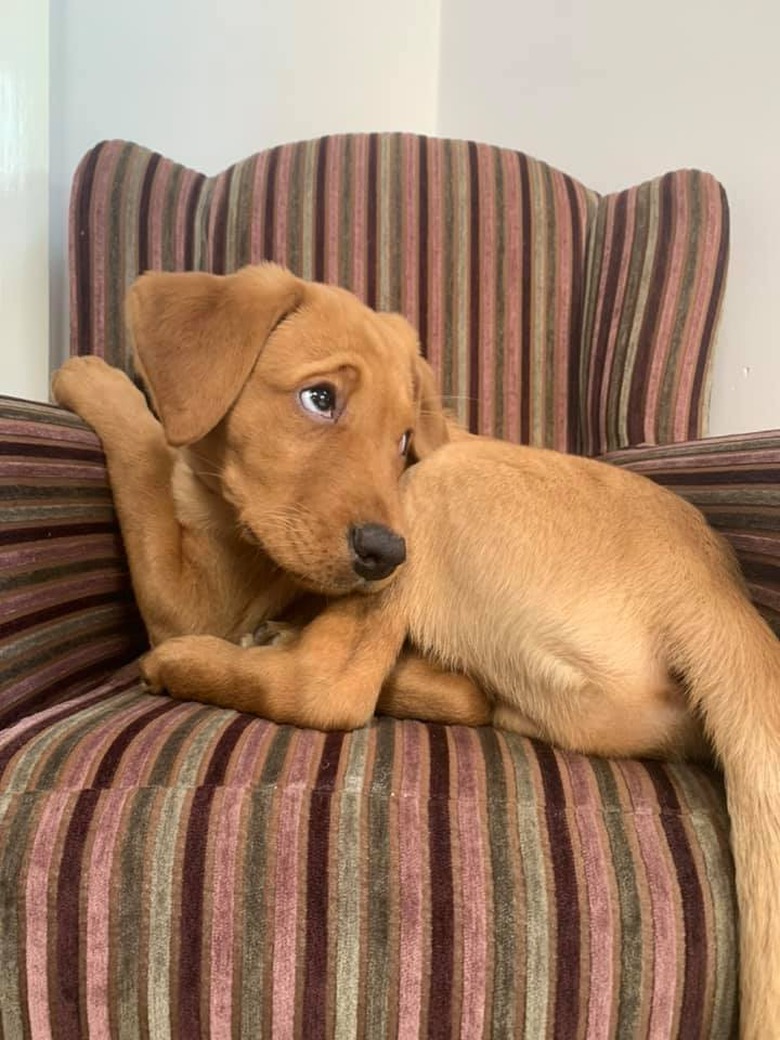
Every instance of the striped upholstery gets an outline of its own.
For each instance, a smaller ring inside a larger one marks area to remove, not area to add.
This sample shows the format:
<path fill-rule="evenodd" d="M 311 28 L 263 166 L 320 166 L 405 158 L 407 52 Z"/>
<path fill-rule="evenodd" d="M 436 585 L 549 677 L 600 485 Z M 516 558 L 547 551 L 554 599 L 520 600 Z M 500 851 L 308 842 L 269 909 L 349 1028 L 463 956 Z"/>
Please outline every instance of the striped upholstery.
<path fill-rule="evenodd" d="M 92 685 L 96 680 L 132 658 L 143 644 L 142 629 L 133 601 L 125 558 L 117 526 L 99 440 L 78 418 L 57 408 L 0 398 L 0 724 Z"/>
<path fill-rule="evenodd" d="M 145 695 L 126 670 L 112 684 L 25 720 L 0 734 L 0 1015 L 3 1037 L 239 1037 L 498 1038 L 591 1037 L 728 1038 L 735 1019 L 735 925 L 723 792 L 712 776 L 695 768 L 592 760 L 496 731 L 380 721 L 353 734 L 293 730 L 227 711 Z"/>
<path fill-rule="evenodd" d="M 713 177 L 693 171 L 679 172 L 602 200 L 572 178 L 520 153 L 477 144 L 397 134 L 333 136 L 279 147 L 251 157 L 209 179 L 136 145 L 118 141 L 102 143 L 86 155 L 76 175 L 71 208 L 72 352 L 95 353 L 131 370 L 121 311 L 124 289 L 140 271 L 150 268 L 231 271 L 246 263 L 272 258 L 305 277 L 343 284 L 376 308 L 402 311 L 420 331 L 424 350 L 440 377 L 442 391 L 462 421 L 474 430 L 514 440 L 592 454 L 633 443 L 675 441 L 703 433 L 708 388 L 706 377 L 727 258 L 728 226 L 726 197 Z"/>
<path fill-rule="evenodd" d="M 631 449 L 606 455 L 606 461 L 629 467 L 669 487 L 695 504 L 705 514 L 712 525 L 727 537 L 736 551 L 754 602 L 780 637 L 780 431 L 751 435 L 734 435 L 661 447 Z"/>

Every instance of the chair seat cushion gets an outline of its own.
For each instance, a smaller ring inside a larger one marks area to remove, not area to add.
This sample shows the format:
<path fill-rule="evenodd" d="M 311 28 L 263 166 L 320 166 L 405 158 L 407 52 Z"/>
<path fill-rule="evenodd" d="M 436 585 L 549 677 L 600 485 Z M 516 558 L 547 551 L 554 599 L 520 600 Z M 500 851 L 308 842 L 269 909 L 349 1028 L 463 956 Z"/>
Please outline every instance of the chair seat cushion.
<path fill-rule="evenodd" d="M 690 766 L 586 758 L 501 732 L 380 719 L 356 733 L 325 733 L 278 726 L 251 716 L 147 694 L 133 665 L 86 695 L 33 715 L 0 733 L 0 1016 L 3 1036 L 337 1036 L 592 1036 L 727 1037 L 735 1022 L 735 910 L 724 796 L 718 775 Z"/>

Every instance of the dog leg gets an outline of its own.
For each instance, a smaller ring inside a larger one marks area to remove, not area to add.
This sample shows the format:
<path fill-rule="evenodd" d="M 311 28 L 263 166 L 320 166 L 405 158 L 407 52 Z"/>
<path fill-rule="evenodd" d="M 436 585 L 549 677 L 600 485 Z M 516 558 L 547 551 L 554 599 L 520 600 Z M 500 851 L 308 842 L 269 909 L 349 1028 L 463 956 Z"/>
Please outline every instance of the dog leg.
<path fill-rule="evenodd" d="M 398 657 L 406 631 L 399 615 L 377 609 L 377 597 L 354 596 L 334 601 L 303 630 L 298 639 L 278 645 L 243 648 L 212 636 L 186 636 L 166 641 L 142 659 L 142 674 L 153 691 L 167 690 L 174 698 L 195 700 L 252 713 L 276 722 L 326 730 L 356 728 L 367 723 L 374 712 L 382 683 Z"/>
<path fill-rule="evenodd" d="M 477 726 L 491 724 L 493 706 L 482 690 L 465 675 L 441 668 L 428 659 L 413 653 L 405 653 L 400 659 L 382 687 L 376 711 L 399 718 L 412 718 L 439 723 Z"/>
<path fill-rule="evenodd" d="M 130 566 L 137 600 L 152 643 L 185 631 L 201 631 L 208 628 L 214 597 L 198 591 L 199 574 L 203 575 L 202 559 L 205 553 L 216 553 L 214 545 L 205 543 L 206 535 L 194 528 L 185 529 L 177 518 L 172 489 L 173 472 L 177 454 L 168 444 L 160 424 L 148 408 L 144 396 L 123 372 L 106 364 L 101 358 L 91 356 L 70 358 L 52 378 L 52 393 L 57 402 L 78 414 L 99 436 L 105 452 L 110 482 Z"/>

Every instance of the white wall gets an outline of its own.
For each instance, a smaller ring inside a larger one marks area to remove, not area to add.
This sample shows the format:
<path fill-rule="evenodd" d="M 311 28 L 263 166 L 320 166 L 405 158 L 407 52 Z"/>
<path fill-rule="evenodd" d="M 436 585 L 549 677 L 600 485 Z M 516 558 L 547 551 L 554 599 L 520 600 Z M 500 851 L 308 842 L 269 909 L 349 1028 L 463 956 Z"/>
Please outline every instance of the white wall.
<path fill-rule="evenodd" d="M 90 146 L 107 136 L 134 140 L 206 173 L 216 173 L 237 159 L 278 143 L 332 132 L 386 129 L 435 130 L 440 0 L 395 0 L 392 4 L 367 0 L 282 0 L 224 0 L 134 0 L 130 4 L 101 0 L 53 0 L 53 80 L 58 81 L 52 97 L 53 150 L 56 179 L 53 183 L 53 262 L 55 269 L 55 355 L 65 350 L 65 219 L 70 181 L 79 159 Z"/>
<path fill-rule="evenodd" d="M 534 0 L 443 0 L 438 132 L 522 149 L 555 165 L 602 193 L 624 187 L 677 167 L 694 166 L 710 170 L 725 185 L 731 206 L 732 243 L 727 291 L 715 359 L 710 430 L 712 434 L 780 427 L 780 93 L 780 62 L 777 55 L 780 9 L 772 0 L 714 0 L 655 0 L 648 6 L 617 0 Z"/>
<path fill-rule="evenodd" d="M 0 5 L 0 375 L 0 392 L 35 399 L 47 396 L 48 379 L 48 139 L 48 0 L 1 0 Z"/>

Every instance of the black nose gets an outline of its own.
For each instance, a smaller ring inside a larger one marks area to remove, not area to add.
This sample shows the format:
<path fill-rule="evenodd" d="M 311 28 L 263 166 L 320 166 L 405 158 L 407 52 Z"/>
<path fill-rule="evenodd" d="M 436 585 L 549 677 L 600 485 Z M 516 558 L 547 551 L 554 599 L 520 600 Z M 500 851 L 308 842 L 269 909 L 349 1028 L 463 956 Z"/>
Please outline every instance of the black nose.
<path fill-rule="evenodd" d="M 406 559 L 406 548 L 404 539 L 389 529 L 381 525 L 371 523 L 351 527 L 349 534 L 349 542 L 354 555 L 353 568 L 358 575 L 369 581 L 380 580 L 390 575 Z"/>

